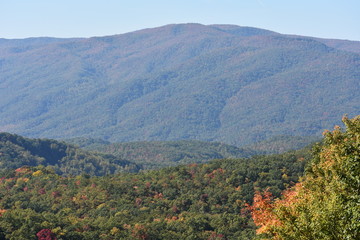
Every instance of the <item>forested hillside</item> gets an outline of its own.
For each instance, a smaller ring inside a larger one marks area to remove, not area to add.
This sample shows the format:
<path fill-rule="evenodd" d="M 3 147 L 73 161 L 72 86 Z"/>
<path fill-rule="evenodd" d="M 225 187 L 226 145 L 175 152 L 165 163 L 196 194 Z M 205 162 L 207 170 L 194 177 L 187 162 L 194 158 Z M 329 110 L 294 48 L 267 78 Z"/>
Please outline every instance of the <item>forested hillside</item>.
<path fill-rule="evenodd" d="M 283 153 L 291 150 L 295 150 L 303 148 L 320 140 L 320 138 L 307 136 L 306 137 L 282 136 L 278 136 L 265 141 L 255 143 L 251 145 L 247 145 L 241 148 L 222 143 L 212 142 L 207 142 L 192 140 L 168 141 L 160 141 L 115 143 L 111 143 L 100 139 L 84 138 L 80 138 L 65 139 L 64 141 L 78 146 L 83 149 L 111 154 L 119 157 L 139 164 L 145 169 L 155 169 L 163 167 L 172 166 L 183 164 L 196 163 L 204 163 L 214 159 L 235 158 L 247 158 L 251 156 L 279 153 Z"/>
<path fill-rule="evenodd" d="M 270 154 L 283 153 L 292 150 L 296 150 L 301 149 L 307 146 L 316 142 L 320 142 L 322 138 L 315 136 L 276 136 L 269 139 L 262 141 L 243 146 L 243 148 L 249 151 L 254 152 L 258 155 L 263 154 Z"/>
<path fill-rule="evenodd" d="M 220 143 L 206 142 L 190 140 L 159 142 L 154 141 L 146 142 L 113 143 L 100 140 L 81 138 L 67 139 L 64 141 L 79 145 L 82 148 L 89 150 L 111 154 L 122 159 L 126 159 L 141 165 L 145 169 L 156 169 L 169 166 L 174 166 L 182 164 L 199 163 L 204 163 L 214 159 L 235 158 L 246 158 L 261 153 Z"/>
<path fill-rule="evenodd" d="M 111 175 L 104 177 L 92 177 L 84 175 L 75 177 L 64 177 L 54 174 L 49 168 L 39 167 L 25 167 L 6 172 L 0 180 L 0 238 L 13 239 L 34 239 L 42 237 L 49 239 L 89 239 L 180 239 L 252 239 L 255 233 L 255 228 L 245 203 L 251 203 L 255 190 L 261 190 L 269 187 L 275 196 L 279 196 L 281 191 L 294 184 L 303 173 L 304 167 L 309 158 L 309 149 L 280 155 L 256 157 L 249 159 L 218 160 L 205 164 L 192 164 L 134 174 Z"/>
<path fill-rule="evenodd" d="M 95 137 L 117 142 L 191 139 L 222 142 L 239 146 L 268 139 L 274 136 L 291 134 L 297 136 L 320 135 L 322 131 L 338 123 L 343 114 L 348 113 L 350 117 L 359 113 L 359 96 L 360 56 L 356 50 L 359 43 L 333 40 L 329 41 L 299 36 L 288 36 L 260 29 L 227 25 L 178 24 L 143 30 L 119 35 L 81 39 L 62 39 L 42 38 L 0 41 L 0 131 L 7 131 L 31 137 L 62 138 L 79 137 Z"/>
<path fill-rule="evenodd" d="M 324 141 L 311 147 L 276 155 L 256 156 L 249 158 L 213 160 L 207 163 L 183 165 L 138 173 L 120 172 L 116 174 L 101 176 L 86 174 L 75 176 L 62 176 L 55 173 L 56 168 L 49 166 L 29 166 L 44 162 L 45 157 L 55 160 L 66 146 L 66 152 L 77 152 L 71 156 L 86 154 L 93 154 L 64 143 L 45 139 L 29 139 L 6 133 L 1 134 L 0 156 L 16 160 L 14 162 L 28 165 L 14 169 L 2 169 L 0 181 L 0 239 L 56 239 L 60 240 L 75 239 L 181 239 L 285 239 L 346 239 L 357 240 L 359 236 L 359 182 L 360 116 L 350 119 L 346 116 L 342 119 L 346 127 L 345 131 L 338 126 L 332 132 L 324 131 Z M 92 140 L 94 145 L 109 144 L 103 141 Z M 80 163 L 82 158 L 75 158 Z"/>
<path fill-rule="evenodd" d="M 136 172 L 140 170 L 157 169 L 165 167 L 196 163 L 205 163 L 215 159 L 223 159 L 248 158 L 255 155 L 262 155 L 266 153 L 272 153 L 271 149 L 283 149 L 292 143 L 295 150 L 311 143 L 311 138 L 307 141 L 302 138 L 286 137 L 279 138 L 269 141 L 244 148 L 240 148 L 220 143 L 212 142 L 204 142 L 191 140 L 160 142 L 141 142 L 119 143 L 111 143 L 100 139 L 82 138 L 78 138 L 68 139 L 64 142 L 48 139 L 32 139 L 13 134 L 5 133 L 0 133 L 0 162 L 2 170 L 18 168 L 22 166 L 36 166 L 38 165 L 49 166 L 59 174 L 66 175 L 77 175 L 85 173 L 92 175 L 101 175 L 112 174 L 122 172 Z"/>
<path fill-rule="evenodd" d="M 77 175 L 82 174 L 99 175 L 112 174 L 122 172 L 135 172 L 139 170 L 139 166 L 134 163 L 127 161 L 109 154 L 103 154 L 86 151 L 66 143 L 48 139 L 31 139 L 22 137 L 18 135 L 6 133 L 0 133 L 0 160 L 1 172 L 7 169 L 13 169 L 25 166 L 37 166 L 39 165 L 48 166 L 55 170 L 55 173 L 69 175 Z"/>

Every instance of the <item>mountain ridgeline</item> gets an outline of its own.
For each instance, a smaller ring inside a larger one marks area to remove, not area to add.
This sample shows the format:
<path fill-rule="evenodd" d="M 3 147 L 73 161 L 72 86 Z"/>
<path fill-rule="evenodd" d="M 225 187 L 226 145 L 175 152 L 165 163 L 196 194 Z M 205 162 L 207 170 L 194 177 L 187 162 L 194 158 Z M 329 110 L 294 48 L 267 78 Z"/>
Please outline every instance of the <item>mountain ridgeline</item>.
<path fill-rule="evenodd" d="M 360 112 L 359 80 L 360 68 L 359 42 L 317 39 L 306 37 L 284 35 L 260 29 L 227 25 L 178 24 L 143 30 L 119 35 L 81 39 L 36 38 L 16 40 L 0 39 L 0 130 L 32 137 L 61 138 L 81 137 L 94 137 L 116 142 L 143 141 L 161 141 L 191 139 L 222 142 L 239 146 L 290 133 L 297 136 L 319 135 L 323 130 L 340 123 L 339 119 L 346 113 L 352 116 Z"/>

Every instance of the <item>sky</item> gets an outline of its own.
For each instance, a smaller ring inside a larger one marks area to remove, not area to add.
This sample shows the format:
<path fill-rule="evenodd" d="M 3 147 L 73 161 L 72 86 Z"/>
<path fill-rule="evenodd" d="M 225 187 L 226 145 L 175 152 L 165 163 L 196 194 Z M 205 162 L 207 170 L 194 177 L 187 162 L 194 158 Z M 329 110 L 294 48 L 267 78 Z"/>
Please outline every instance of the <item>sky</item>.
<path fill-rule="evenodd" d="M 0 0 L 0 38 L 9 38 L 7 39 L 34 37 L 81 37 L 104 36 L 118 34 L 175 23 L 228 24 L 262 28 L 286 34 L 292 34 L 325 38 L 344 39 L 360 41 L 360 0 L 126 0 Z"/>

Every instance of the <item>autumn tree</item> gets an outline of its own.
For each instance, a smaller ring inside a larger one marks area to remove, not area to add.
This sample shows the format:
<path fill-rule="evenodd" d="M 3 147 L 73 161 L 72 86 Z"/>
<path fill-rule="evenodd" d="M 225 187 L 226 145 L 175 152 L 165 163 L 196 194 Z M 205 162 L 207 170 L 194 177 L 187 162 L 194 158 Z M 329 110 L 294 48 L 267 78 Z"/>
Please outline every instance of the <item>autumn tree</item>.
<path fill-rule="evenodd" d="M 345 132 L 337 125 L 332 132 L 328 131 L 324 132 L 324 139 L 323 144 L 319 149 L 313 160 L 311 165 L 303 179 L 295 186 L 283 194 L 282 198 L 272 201 L 268 193 L 262 194 L 256 193 L 253 206 L 251 208 L 254 221 L 259 227 L 258 231 L 264 238 L 273 239 L 360 239 L 360 115 L 352 119 L 344 117 L 343 121 L 346 127 Z"/>

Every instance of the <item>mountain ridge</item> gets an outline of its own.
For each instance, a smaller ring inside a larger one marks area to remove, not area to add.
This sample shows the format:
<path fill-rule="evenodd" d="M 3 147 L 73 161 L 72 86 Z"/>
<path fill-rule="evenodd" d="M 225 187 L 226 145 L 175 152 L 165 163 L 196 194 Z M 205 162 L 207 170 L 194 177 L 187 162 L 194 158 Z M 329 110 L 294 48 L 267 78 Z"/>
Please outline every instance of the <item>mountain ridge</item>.
<path fill-rule="evenodd" d="M 331 47 L 320 41 L 306 37 L 284 35 L 265 30 L 224 25 L 181 24 L 142 30 L 120 35 L 56 42 L 38 47 L 20 46 L 24 51 L 14 51 L 13 47 L 0 47 L 0 130 L 13 132 L 32 137 L 62 138 L 77 137 L 98 137 L 113 141 L 136 141 L 193 139 L 209 141 L 218 141 L 239 146 L 291 132 L 295 135 L 319 135 L 323 130 L 337 123 L 343 114 L 356 115 L 360 110 L 357 104 L 360 100 L 356 93 L 359 89 L 360 63 L 360 54 Z"/>

